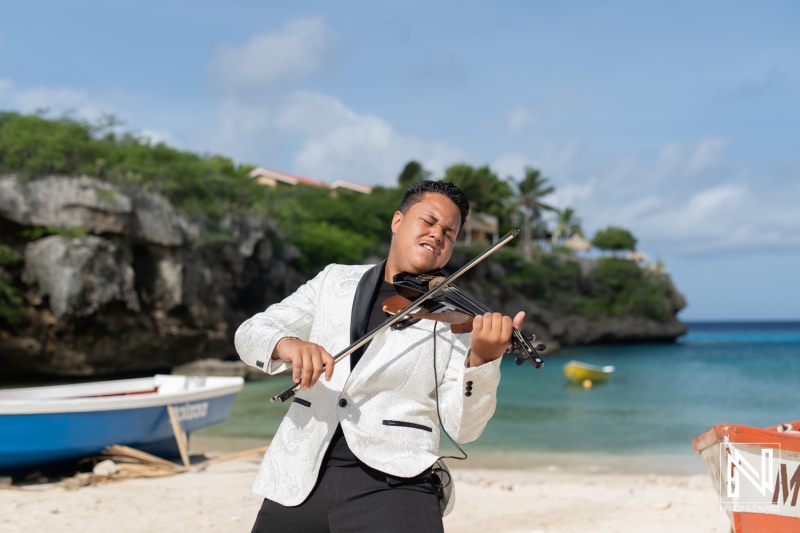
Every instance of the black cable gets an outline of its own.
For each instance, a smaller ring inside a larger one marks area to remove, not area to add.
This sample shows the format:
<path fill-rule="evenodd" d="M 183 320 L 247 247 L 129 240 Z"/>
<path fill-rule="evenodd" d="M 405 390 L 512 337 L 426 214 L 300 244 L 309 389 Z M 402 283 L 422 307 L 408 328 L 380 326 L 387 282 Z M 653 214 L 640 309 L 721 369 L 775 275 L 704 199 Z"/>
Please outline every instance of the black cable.
<path fill-rule="evenodd" d="M 464 460 L 468 458 L 467 454 L 452 437 L 448 433 L 442 418 L 440 411 L 440 406 L 438 389 L 439 385 L 438 379 L 438 375 L 436 367 L 436 329 L 439 321 L 435 321 L 433 331 L 433 365 L 435 384 L 435 393 L 437 413 L 442 430 L 448 438 L 463 455 L 463 457 L 451 456 L 440 456 L 439 459 L 444 459 L 448 458 L 458 460 Z"/>

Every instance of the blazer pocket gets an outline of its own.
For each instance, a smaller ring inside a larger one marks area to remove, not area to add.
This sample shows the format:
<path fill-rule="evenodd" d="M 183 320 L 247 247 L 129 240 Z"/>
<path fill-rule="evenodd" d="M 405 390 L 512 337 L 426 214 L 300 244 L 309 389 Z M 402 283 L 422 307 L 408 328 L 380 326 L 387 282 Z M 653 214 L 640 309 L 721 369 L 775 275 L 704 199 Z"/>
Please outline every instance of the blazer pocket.
<path fill-rule="evenodd" d="M 433 431 L 431 428 L 423 425 L 410 422 L 399 421 L 393 420 L 383 420 L 383 425 L 388 426 L 392 426 L 405 427 L 422 430 L 429 432 Z"/>
<path fill-rule="evenodd" d="M 308 401 L 304 399 L 298 397 L 294 397 L 293 403 L 297 403 L 306 407 L 311 407 L 311 402 Z"/>

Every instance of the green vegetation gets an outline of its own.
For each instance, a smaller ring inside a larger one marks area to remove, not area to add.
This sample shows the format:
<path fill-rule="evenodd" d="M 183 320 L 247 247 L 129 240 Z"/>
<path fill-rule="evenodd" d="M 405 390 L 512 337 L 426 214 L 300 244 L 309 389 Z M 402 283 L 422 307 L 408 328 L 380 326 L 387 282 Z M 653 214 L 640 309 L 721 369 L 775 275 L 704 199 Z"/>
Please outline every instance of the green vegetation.
<path fill-rule="evenodd" d="M 0 325 L 16 326 L 23 320 L 23 298 L 21 293 L 15 288 L 3 279 L 4 267 L 13 265 L 22 262 L 22 257 L 7 245 L 0 244 Z"/>
<path fill-rule="evenodd" d="M 668 303 L 671 287 L 663 276 L 641 268 L 636 263 L 612 258 L 602 258 L 596 261 L 587 276 L 582 275 L 580 265 L 574 258 L 556 254 L 545 254 L 535 261 L 525 261 L 521 254 L 512 249 L 499 253 L 501 263 L 509 273 L 504 279 L 496 281 L 509 285 L 542 305 L 559 313 L 580 315 L 599 318 L 605 316 L 617 317 L 626 316 L 635 316 L 665 321 L 672 317 Z"/>
<path fill-rule="evenodd" d="M 527 261 L 532 259 L 531 244 L 534 237 L 534 231 L 537 227 L 536 221 L 541 221 L 543 211 L 555 211 L 555 208 L 542 202 L 542 198 L 554 192 L 555 188 L 547 184 L 548 179 L 541 175 L 540 171 L 530 167 L 525 167 L 525 177 L 517 183 L 519 193 L 512 205 L 516 212 L 521 214 L 523 231 L 522 254 Z M 536 237 L 546 236 L 546 228 L 541 236 L 541 230 Z"/>
<path fill-rule="evenodd" d="M 556 222 L 556 227 L 553 232 L 553 241 L 559 243 L 575 235 L 583 236 L 583 232 L 581 226 L 581 222 L 580 218 L 576 216 L 575 212 L 571 207 L 567 207 L 560 210 L 556 210 L 557 217 Z"/>
<path fill-rule="evenodd" d="M 475 168 L 470 165 L 462 163 L 457 163 L 446 169 L 443 180 L 452 183 L 464 191 L 470 202 L 472 210 L 493 214 L 505 219 L 506 211 L 506 203 L 512 198 L 514 193 L 510 184 L 500 178 L 487 166 Z"/>
<path fill-rule="evenodd" d="M 63 228 L 58 228 L 54 226 L 37 226 L 21 232 L 21 236 L 30 240 L 37 240 L 43 237 L 54 235 L 59 235 L 70 238 L 83 236 L 87 233 L 84 228 L 77 227 Z"/>
<path fill-rule="evenodd" d="M 172 148 L 162 143 L 153 144 L 147 139 L 140 138 L 128 133 L 119 134 L 114 131 L 118 124 L 112 117 L 94 125 L 69 118 L 50 119 L 40 115 L 23 115 L 13 112 L 0 112 L 0 173 L 15 173 L 26 179 L 55 174 L 70 175 L 85 175 L 114 183 L 124 190 L 137 187 L 166 196 L 180 213 L 208 216 L 212 220 L 229 211 L 257 213 L 262 188 L 247 176 L 251 166 L 237 166 L 230 159 L 218 156 L 200 155 Z M 108 201 L 113 201 L 113 193 L 109 193 Z"/>
<path fill-rule="evenodd" d="M 634 251 L 637 241 L 635 237 L 628 230 L 617 227 L 610 226 L 602 230 L 597 231 L 591 242 L 593 246 L 602 250 L 607 250 L 611 251 L 615 254 L 625 250 Z"/>
<path fill-rule="evenodd" d="M 329 190 L 302 185 L 289 188 L 264 189 L 262 193 L 265 200 L 264 214 L 278 223 L 289 241 L 299 247 L 302 253 L 300 259 L 301 270 L 308 274 L 316 272 L 331 262 L 350 264 L 361 262 L 369 252 L 376 252 L 389 242 L 391 236 L 390 227 L 391 218 L 400 202 L 402 191 L 398 188 L 375 187 L 370 195 L 366 195 L 343 189 L 337 190 L 334 198 Z"/>
<path fill-rule="evenodd" d="M 166 196 L 178 212 L 205 223 L 206 231 L 197 244 L 208 245 L 230 242 L 230 235 L 214 224 L 226 213 L 273 219 L 289 241 L 301 250 L 298 267 L 309 276 L 330 262 L 357 263 L 369 255 L 385 255 L 390 238 L 389 224 L 406 186 L 431 175 L 418 162 L 410 161 L 398 176 L 396 187 L 375 187 L 369 196 L 342 189 L 334 191 L 302 185 L 272 189 L 258 184 L 248 176 L 253 166 L 236 164 L 230 159 L 215 155 L 199 155 L 118 131 L 119 123 L 110 117 L 95 125 L 65 117 L 57 119 L 0 111 L 0 173 L 14 173 L 24 180 L 52 174 L 85 175 L 112 183 L 123 191 L 139 188 Z M 461 187 L 467 194 L 474 210 L 496 215 L 502 234 L 514 225 L 522 225 L 525 236 L 515 243 L 522 251 L 508 247 L 498 255 L 507 275 L 497 281 L 525 293 L 529 297 L 559 312 L 603 316 L 633 315 L 665 320 L 671 317 L 666 304 L 670 289 L 664 278 L 634 264 L 613 258 L 599 259 L 587 273 L 582 273 L 581 266 L 568 249 L 559 246 L 556 253 L 545 253 L 572 235 L 582 235 L 579 218 L 570 207 L 560 210 L 544 201 L 556 188 L 536 168 L 526 168 L 523 180 L 502 179 L 487 166 L 475 167 L 459 162 L 449 167 L 442 178 Z M 12 324 L 21 319 L 21 295 L 5 280 L 3 268 L 21 260 L 7 245 L 0 247 L 0 321 Z M 628 230 L 610 227 L 597 232 L 592 242 L 598 248 L 616 252 L 635 249 L 636 240 Z M 79 236 L 81 229 L 29 228 L 22 237 L 32 240 L 50 234 Z M 101 194 L 101 200 L 112 202 L 116 199 L 112 190 Z M 548 212 L 557 213 L 554 221 L 544 219 Z M 460 251 L 469 256 L 469 248 Z"/>

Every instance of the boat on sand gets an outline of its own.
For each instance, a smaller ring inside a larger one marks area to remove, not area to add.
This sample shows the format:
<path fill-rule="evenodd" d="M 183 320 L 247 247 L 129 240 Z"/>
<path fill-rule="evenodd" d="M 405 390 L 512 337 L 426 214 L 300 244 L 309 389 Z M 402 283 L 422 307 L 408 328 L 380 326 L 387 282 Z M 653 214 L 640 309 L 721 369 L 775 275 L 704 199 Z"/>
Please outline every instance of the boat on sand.
<path fill-rule="evenodd" d="M 800 419 L 783 424 L 762 428 L 731 424 L 716 425 L 695 438 L 692 443 L 694 451 L 703 458 L 715 489 L 719 496 L 720 508 L 728 514 L 734 533 L 787 532 L 800 531 L 800 508 L 797 503 L 800 490 Z"/>
<path fill-rule="evenodd" d="M 152 377 L 76 384 L 0 390 L 0 475 L 14 475 L 97 454 L 111 444 L 121 444 L 164 457 L 177 457 L 184 447 L 179 444 L 190 432 L 225 420 L 244 381 L 242 377 L 209 377 L 166 375 L 156 375 Z"/>

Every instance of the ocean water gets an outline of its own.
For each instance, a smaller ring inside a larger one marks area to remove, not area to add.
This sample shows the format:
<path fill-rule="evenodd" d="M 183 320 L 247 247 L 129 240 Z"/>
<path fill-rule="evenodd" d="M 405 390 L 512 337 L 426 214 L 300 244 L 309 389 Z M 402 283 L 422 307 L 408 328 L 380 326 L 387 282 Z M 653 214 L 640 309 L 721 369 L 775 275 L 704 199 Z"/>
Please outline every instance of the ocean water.
<path fill-rule="evenodd" d="M 510 455 L 531 452 L 541 455 L 566 453 L 670 456 L 692 456 L 691 440 L 714 424 L 729 423 L 764 426 L 800 419 L 800 322 L 766 322 L 758 323 L 689 323 L 689 333 L 673 344 L 610 345 L 566 348 L 553 357 L 544 352 L 545 367 L 515 366 L 511 357 L 503 360 L 497 410 L 480 439 L 466 447 L 468 453 Z M 283 377 L 248 383 L 238 399 L 227 422 L 196 433 L 200 437 L 231 437 L 269 440 L 289 405 L 269 403 L 270 396 L 284 389 L 291 381 Z M 597 365 L 613 365 L 617 368 L 610 382 L 587 389 L 566 383 L 561 366 L 573 359 Z"/>

